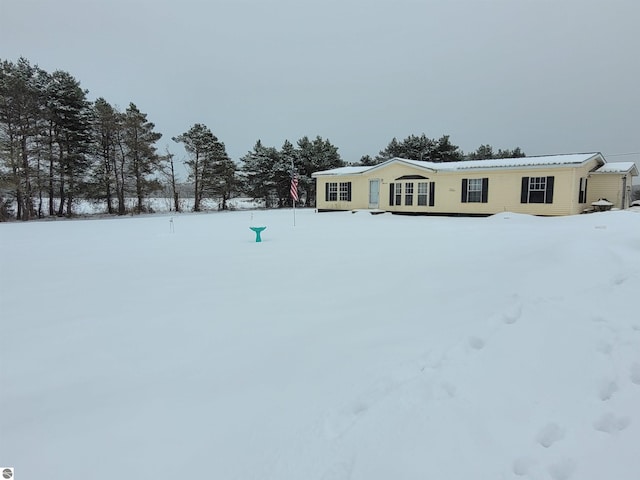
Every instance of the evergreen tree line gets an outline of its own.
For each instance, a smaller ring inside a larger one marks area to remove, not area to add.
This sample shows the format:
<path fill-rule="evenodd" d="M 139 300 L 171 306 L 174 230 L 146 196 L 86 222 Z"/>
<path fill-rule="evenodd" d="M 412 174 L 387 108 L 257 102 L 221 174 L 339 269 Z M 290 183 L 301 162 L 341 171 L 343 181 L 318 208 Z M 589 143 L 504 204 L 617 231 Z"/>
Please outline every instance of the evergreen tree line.
<path fill-rule="evenodd" d="M 365 166 L 378 164 L 395 157 L 416 160 L 422 160 L 434 162 L 449 162 L 467 160 L 525 157 L 525 153 L 518 147 L 512 150 L 508 149 L 494 151 L 493 147 L 488 144 L 483 144 L 474 151 L 466 154 L 457 146 L 452 144 L 448 135 L 444 135 L 438 139 L 432 139 L 423 134 L 421 136 L 411 135 L 400 142 L 394 137 L 386 148 L 380 151 L 378 155 L 373 158 L 368 155 L 361 157 L 360 162 L 356 164 Z"/>
<path fill-rule="evenodd" d="M 144 199 L 161 186 L 156 174 L 161 170 L 163 158 L 156 151 L 155 143 L 161 138 L 161 134 L 154 131 L 154 125 L 133 103 L 122 113 L 101 98 L 91 103 L 87 98 L 87 92 L 70 73 L 58 70 L 51 74 L 21 58 L 15 63 L 3 60 L 0 64 L 0 203 L 5 217 L 10 203 L 16 204 L 15 218 L 26 220 L 36 217 L 71 215 L 74 201 L 80 198 L 106 200 L 108 213 L 125 213 L 125 196 L 137 198 L 136 212 L 144 211 Z"/>
<path fill-rule="evenodd" d="M 174 156 L 168 150 L 163 154 L 158 153 L 156 144 L 162 135 L 155 131 L 155 125 L 131 102 L 124 113 L 101 97 L 92 103 L 87 97 L 88 93 L 72 75 L 63 71 L 47 72 L 22 57 L 16 62 L 0 61 L 0 220 L 9 218 L 15 205 L 15 218 L 25 220 L 47 216 L 72 216 L 74 202 L 81 198 L 105 202 L 108 214 L 127 214 L 128 199 L 135 199 L 134 213 L 146 211 L 145 202 L 151 195 L 168 187 L 171 192 L 174 210 L 180 211 L 180 192 L 187 189 L 194 200 L 193 210 L 199 211 L 204 197 L 220 199 L 220 208 L 226 209 L 228 200 L 234 196 L 246 195 L 263 200 L 268 207 L 290 205 L 289 190 L 292 168 L 298 173 L 300 189 L 307 205 L 313 206 L 315 195 L 311 172 L 344 165 L 335 146 L 320 137 L 312 140 L 305 136 L 297 142 L 297 147 L 287 140 L 281 150 L 265 146 L 258 140 L 253 149 L 240 159 L 240 166 L 229 158 L 224 144 L 205 125 L 195 124 L 187 131 L 174 137 L 172 141 L 183 145 L 189 157 L 184 162 L 188 175 L 186 187 L 177 180 Z"/>
<path fill-rule="evenodd" d="M 169 188 L 175 211 L 180 211 L 180 197 L 186 186 L 193 201 L 193 211 L 201 211 L 203 198 L 217 198 L 221 209 L 226 209 L 230 198 L 241 195 L 263 200 L 267 208 L 292 205 L 289 190 L 292 173 L 297 174 L 301 204 L 313 207 L 315 203 L 315 183 L 311 176 L 313 172 L 344 166 L 336 146 L 319 136 L 314 139 L 303 137 L 294 144 L 287 139 L 280 149 L 263 145 L 259 139 L 252 150 L 235 162 L 228 156 L 224 144 L 205 125 L 196 123 L 187 131 L 172 138 L 175 143 L 183 145 L 188 156 L 184 163 L 188 173 L 187 184 L 181 184 L 176 177 L 174 157 L 169 151 L 159 154 L 156 145 L 162 135 L 155 131 L 155 125 L 131 102 L 124 113 L 101 97 L 92 102 L 87 99 L 88 93 L 70 73 L 59 70 L 49 73 L 21 57 L 17 62 L 0 61 L 0 221 L 12 216 L 24 220 L 49 216 L 72 216 L 74 202 L 81 198 L 105 202 L 108 214 L 127 214 L 128 199 L 135 199 L 133 213 L 146 211 L 146 201 L 151 195 Z M 373 165 L 394 157 L 442 162 L 470 159 L 525 156 L 519 149 L 494 151 L 490 145 L 483 145 L 476 151 L 466 155 L 445 136 L 435 140 L 422 135 L 412 135 L 401 141 L 394 138 L 375 158 L 363 156 L 358 165 Z"/>

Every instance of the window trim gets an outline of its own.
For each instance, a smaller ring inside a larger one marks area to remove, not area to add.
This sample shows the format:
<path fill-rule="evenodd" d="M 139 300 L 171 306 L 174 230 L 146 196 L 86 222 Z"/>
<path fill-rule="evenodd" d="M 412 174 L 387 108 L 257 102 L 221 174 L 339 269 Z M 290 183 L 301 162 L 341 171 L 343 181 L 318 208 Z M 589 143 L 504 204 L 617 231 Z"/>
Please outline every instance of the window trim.
<path fill-rule="evenodd" d="M 466 178 L 462 179 L 461 196 L 461 203 L 488 203 L 489 177 L 484 177 L 482 178 Z M 472 183 L 477 186 L 479 183 L 479 189 L 476 188 L 472 189 Z"/>
<path fill-rule="evenodd" d="M 339 182 L 338 195 L 339 201 L 344 202 L 351 202 L 351 183 L 353 182 Z"/>
<path fill-rule="evenodd" d="M 413 182 L 406 182 L 405 185 L 405 205 L 408 206 L 413 206 L 414 184 Z"/>
<path fill-rule="evenodd" d="M 521 203 L 526 204 L 534 203 L 535 204 L 552 204 L 553 202 L 555 176 L 538 176 L 536 177 L 522 177 L 521 182 Z M 531 201 L 531 191 L 536 192 L 534 193 L 542 192 L 541 197 L 542 201 Z M 544 179 L 544 189 L 542 188 L 542 179 Z M 532 185 L 538 187 L 534 189 L 530 189 Z"/>
<path fill-rule="evenodd" d="M 336 202 L 338 199 L 338 182 L 328 182 L 327 181 L 325 195 L 326 193 L 326 201 L 329 202 Z"/>
<path fill-rule="evenodd" d="M 428 206 L 429 194 L 429 182 L 418 182 L 417 191 L 417 206 Z M 421 187 L 424 187 L 424 192 L 421 192 Z"/>

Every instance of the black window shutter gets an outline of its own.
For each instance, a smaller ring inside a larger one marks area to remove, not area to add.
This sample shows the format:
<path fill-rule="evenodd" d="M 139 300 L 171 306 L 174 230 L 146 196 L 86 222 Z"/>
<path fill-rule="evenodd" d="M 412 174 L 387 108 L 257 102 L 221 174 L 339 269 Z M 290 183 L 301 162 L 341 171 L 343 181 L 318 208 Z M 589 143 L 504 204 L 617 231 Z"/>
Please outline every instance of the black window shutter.
<path fill-rule="evenodd" d="M 461 203 L 466 203 L 468 199 L 468 179 L 462 179 L 461 199 Z"/>
<path fill-rule="evenodd" d="M 390 191 L 389 204 L 390 206 L 394 206 L 394 183 L 390 183 Z"/>
<path fill-rule="evenodd" d="M 347 182 L 347 201 L 351 202 L 351 195 L 352 191 L 351 186 L 352 188 L 352 184 L 351 182 Z"/>
<path fill-rule="evenodd" d="M 553 203 L 554 180 L 554 179 L 553 175 L 546 178 L 546 190 L 545 203 L 549 204 Z"/>
<path fill-rule="evenodd" d="M 528 193 L 529 181 L 529 177 L 522 177 L 521 199 L 521 203 L 528 203 Z"/>
<path fill-rule="evenodd" d="M 583 186 L 584 179 L 582 178 L 580 178 L 579 185 L 579 191 L 578 202 L 579 204 L 584 203 Z"/>
<path fill-rule="evenodd" d="M 482 181 L 482 185 L 481 202 L 483 203 L 487 203 L 488 201 L 488 189 L 489 179 L 487 178 L 483 178 Z"/>
<path fill-rule="evenodd" d="M 587 184 L 588 180 L 586 177 L 584 180 L 584 203 L 588 202 L 587 201 Z"/>
<path fill-rule="evenodd" d="M 430 182 L 429 185 L 429 206 L 434 206 L 435 202 L 435 182 Z"/>
<path fill-rule="evenodd" d="M 325 186 L 325 201 L 329 201 L 329 183 L 326 183 Z"/>

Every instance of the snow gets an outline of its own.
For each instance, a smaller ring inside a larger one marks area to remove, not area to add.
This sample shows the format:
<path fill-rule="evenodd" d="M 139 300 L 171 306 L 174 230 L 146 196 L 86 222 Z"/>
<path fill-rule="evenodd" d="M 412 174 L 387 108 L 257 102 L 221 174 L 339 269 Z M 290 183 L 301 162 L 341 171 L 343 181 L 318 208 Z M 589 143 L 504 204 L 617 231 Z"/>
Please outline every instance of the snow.
<path fill-rule="evenodd" d="M 314 173 L 313 177 L 328 175 L 348 175 L 364 173 L 381 167 L 394 162 L 399 162 L 436 172 L 455 171 L 474 169 L 484 169 L 507 168 L 561 166 L 574 165 L 579 165 L 599 154 L 595 153 L 586 153 L 582 154 L 571 154 L 525 157 L 461 161 L 455 162 L 434 162 L 396 158 L 391 159 L 374 166 L 342 167 Z M 610 172 L 619 172 L 614 167 Z"/>
<path fill-rule="evenodd" d="M 324 175 L 349 175 L 362 173 L 367 171 L 371 169 L 371 166 L 347 166 L 345 167 L 339 167 L 332 169 L 314 173 L 313 176 Z"/>
<path fill-rule="evenodd" d="M 456 162 L 446 162 L 442 163 L 424 162 L 410 160 L 406 161 L 419 166 L 425 164 L 426 167 L 436 171 L 456 171 L 472 169 L 487 169 L 504 168 L 527 167 L 541 167 L 556 166 L 579 165 L 599 154 L 597 153 L 587 153 L 583 154 L 571 154 L 540 156 L 508 158 L 477 160 L 472 160 Z"/>
<path fill-rule="evenodd" d="M 635 162 L 618 162 L 614 163 L 609 163 L 602 166 L 594 173 L 626 173 L 632 170 L 636 169 L 636 171 L 633 173 L 637 175 L 637 169 Z"/>
<path fill-rule="evenodd" d="M 640 318 L 637 300 L 640 289 L 640 214 L 628 210 L 558 218 L 541 218 L 507 212 L 487 218 L 414 217 L 343 212 L 321 214 L 298 209 L 294 228 L 292 210 L 146 216 L 111 219 L 0 224 L 1 269 L 0 358 L 0 465 L 14 467 L 18 479 L 201 478 L 230 479 L 470 479 L 633 480 L 640 470 Z M 248 227 L 266 225 L 260 244 Z"/>

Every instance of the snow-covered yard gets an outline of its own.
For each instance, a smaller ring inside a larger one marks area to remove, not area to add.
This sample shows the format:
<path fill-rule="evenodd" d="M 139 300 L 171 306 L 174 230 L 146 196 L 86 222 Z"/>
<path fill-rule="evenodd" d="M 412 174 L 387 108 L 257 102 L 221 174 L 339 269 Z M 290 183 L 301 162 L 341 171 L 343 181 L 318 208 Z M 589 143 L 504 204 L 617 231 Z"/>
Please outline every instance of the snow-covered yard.
<path fill-rule="evenodd" d="M 636 480 L 640 471 L 640 217 L 636 212 L 608 212 L 564 218 L 541 218 L 505 213 L 486 218 L 409 217 L 296 210 L 296 227 L 291 210 L 145 216 L 114 219 L 0 224 L 0 339 L 0 466 L 15 466 L 16 480 L 155 479 L 188 478 L 278 480 L 473 479 Z M 250 225 L 266 225 L 262 243 L 255 243 Z"/>

